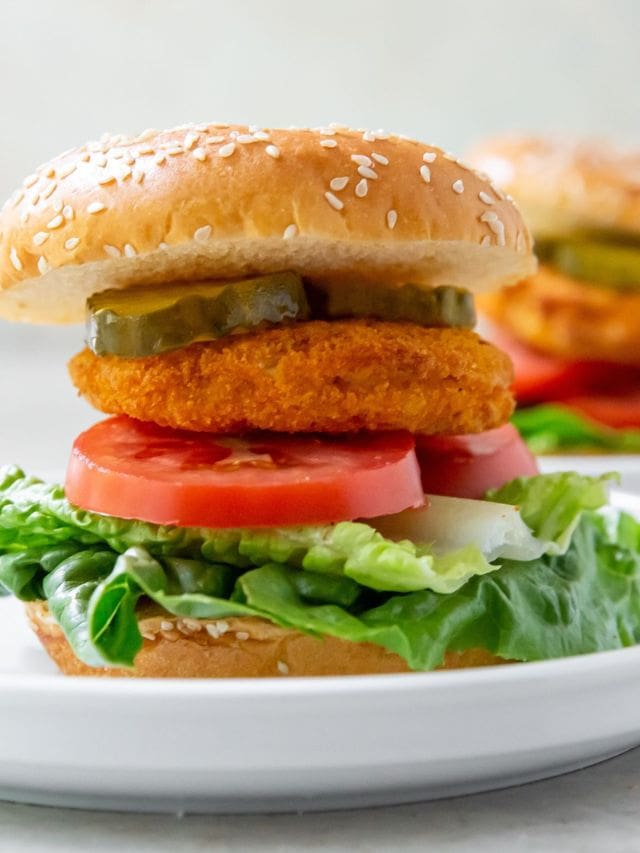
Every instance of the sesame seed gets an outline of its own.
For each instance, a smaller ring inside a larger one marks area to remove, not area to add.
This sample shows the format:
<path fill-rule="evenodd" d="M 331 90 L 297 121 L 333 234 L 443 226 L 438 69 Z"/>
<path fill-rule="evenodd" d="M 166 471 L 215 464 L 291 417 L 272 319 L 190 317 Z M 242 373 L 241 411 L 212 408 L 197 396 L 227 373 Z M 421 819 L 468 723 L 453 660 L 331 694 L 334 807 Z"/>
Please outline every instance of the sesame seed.
<path fill-rule="evenodd" d="M 141 630 L 140 632 L 142 637 L 147 640 L 151 641 L 155 641 L 156 637 L 157 636 L 153 633 L 147 631 L 143 631 Z"/>
<path fill-rule="evenodd" d="M 397 213 L 393 208 L 387 212 L 386 219 L 388 228 L 392 230 L 394 229 L 397 222 L 398 217 Z"/>
<path fill-rule="evenodd" d="M 160 627 L 162 631 L 169 631 L 173 630 L 174 626 L 172 622 L 165 620 L 164 620 L 160 622 Z"/>
<path fill-rule="evenodd" d="M 87 151 L 80 156 L 80 160 L 83 162 L 87 162 L 90 161 L 90 155 Z"/>
<path fill-rule="evenodd" d="M 389 165 L 389 160 L 386 156 L 379 153 L 373 152 L 371 156 L 372 156 L 373 160 L 382 165 Z"/>
<path fill-rule="evenodd" d="M 31 188 L 39 180 L 38 175 L 32 174 L 24 179 L 23 184 L 25 188 Z"/>
<path fill-rule="evenodd" d="M 185 149 L 180 147 L 171 147 L 166 149 L 166 154 L 170 156 L 176 156 L 181 155 L 184 153 Z"/>
<path fill-rule="evenodd" d="M 337 211 L 341 210 L 344 206 L 343 202 L 338 198 L 331 192 L 325 192 L 324 196 L 330 205 Z"/>
<path fill-rule="evenodd" d="M 40 198 L 40 193 L 38 192 L 34 192 L 30 198 L 30 202 L 34 207 L 38 202 Z"/>
<path fill-rule="evenodd" d="M 71 251 L 75 249 L 80 243 L 80 238 L 76 237 L 72 237 L 65 241 L 64 246 L 66 250 Z"/>
<path fill-rule="evenodd" d="M 362 136 L 363 140 L 368 142 L 372 142 L 376 140 L 376 136 L 374 132 L 368 130 L 364 132 Z"/>
<path fill-rule="evenodd" d="M 320 140 L 320 142 L 321 147 L 329 148 L 333 148 L 337 147 L 337 141 L 333 139 L 324 139 Z"/>
<path fill-rule="evenodd" d="M 206 144 L 215 144 L 223 142 L 225 139 L 225 137 L 220 135 L 216 135 L 218 136 L 210 136 L 205 139 Z"/>
<path fill-rule="evenodd" d="M 197 160 L 201 162 L 205 161 L 207 157 L 206 151 L 200 147 L 196 147 L 192 152 L 192 156 Z"/>
<path fill-rule="evenodd" d="M 93 161 L 95 165 L 102 168 L 106 167 L 108 161 L 105 155 L 101 153 L 99 153 L 94 156 Z"/>
<path fill-rule="evenodd" d="M 505 231 L 504 224 L 493 211 L 487 211 L 480 216 L 480 221 L 486 222 L 491 230 L 496 235 L 498 246 L 505 246 Z"/>
<path fill-rule="evenodd" d="M 251 144 L 260 141 L 251 133 L 248 134 L 241 134 L 237 136 L 236 141 L 241 144 Z"/>
<path fill-rule="evenodd" d="M 186 135 L 184 142 L 184 148 L 188 150 L 192 149 L 198 140 L 198 134 L 191 132 Z"/>
<path fill-rule="evenodd" d="M 184 618 L 182 621 L 183 626 L 189 631 L 196 633 L 202 629 L 202 625 L 200 621 L 196 619 L 188 618 Z"/>
<path fill-rule="evenodd" d="M 18 271 L 22 271 L 23 267 L 22 263 L 15 248 L 12 248 L 9 255 L 10 261 L 13 267 Z"/>
<path fill-rule="evenodd" d="M 49 237 L 49 233 L 42 231 L 38 231 L 33 237 L 33 242 L 36 246 L 40 246 L 44 244 Z"/>
<path fill-rule="evenodd" d="M 265 152 L 272 158 L 276 159 L 280 157 L 280 150 L 276 145 L 270 144 L 265 147 Z"/>
<path fill-rule="evenodd" d="M 221 619 L 216 621 L 216 626 L 220 634 L 224 634 L 224 633 L 228 632 L 230 627 L 227 621 Z"/>
<path fill-rule="evenodd" d="M 119 249 L 112 245 L 106 244 L 103 245 L 103 249 L 108 256 L 115 258 L 121 258 L 121 253 Z"/>
<path fill-rule="evenodd" d="M 43 190 L 41 196 L 43 200 L 49 198 L 56 188 L 57 185 L 55 181 L 53 181 Z"/>
<path fill-rule="evenodd" d="M 268 141 L 270 137 L 268 133 L 263 130 L 258 130 L 253 133 L 255 139 L 259 141 Z"/>
<path fill-rule="evenodd" d="M 28 221 L 30 217 L 30 213 L 29 211 L 25 211 L 20 215 L 20 220 L 22 224 L 26 224 Z"/>
<path fill-rule="evenodd" d="M 163 152 L 159 152 L 154 158 L 154 162 L 158 165 L 162 165 L 166 160 L 166 156 Z"/>
<path fill-rule="evenodd" d="M 197 229 L 194 233 L 193 237 L 195 241 L 202 242 L 206 242 L 211 237 L 212 229 L 211 225 L 206 225 Z"/>
<path fill-rule="evenodd" d="M 145 174 L 141 169 L 134 169 L 133 174 L 133 179 L 136 183 L 140 184 L 144 180 Z"/>
<path fill-rule="evenodd" d="M 43 275 L 47 273 L 51 268 L 49 264 L 44 256 L 40 256 L 38 260 L 37 265 L 39 272 Z"/>
<path fill-rule="evenodd" d="M 483 236 L 480 242 L 480 245 L 484 247 L 492 245 L 491 244 L 491 238 L 489 234 Z"/>
<path fill-rule="evenodd" d="M 280 660 L 277 663 L 277 668 L 279 673 L 283 675 L 288 675 L 289 673 L 289 669 L 288 665 L 284 662 Z"/>
<path fill-rule="evenodd" d="M 234 152 L 236 147 L 234 142 L 231 142 L 224 145 L 219 148 L 217 153 L 219 157 L 224 157 L 222 158 L 230 157 Z"/>
<path fill-rule="evenodd" d="M 59 227 L 63 224 L 64 220 L 61 215 L 57 215 L 48 222 L 46 227 L 51 230 L 55 229 Z"/>
<path fill-rule="evenodd" d="M 125 154 L 123 158 L 123 162 L 132 167 L 135 163 L 135 159 L 131 154 L 127 153 L 128 154 Z"/>
<path fill-rule="evenodd" d="M 349 181 L 349 177 L 347 176 L 334 177 L 330 182 L 330 189 L 334 191 L 340 191 L 344 189 L 347 185 Z"/>
<path fill-rule="evenodd" d="M 290 224 L 284 229 L 283 236 L 284 239 L 290 239 L 295 237 L 298 233 L 298 228 L 295 223 Z"/>
<path fill-rule="evenodd" d="M 132 174 L 132 170 L 128 166 L 124 166 L 121 171 L 120 175 L 120 179 L 124 181 L 125 180 L 129 178 Z"/>
<path fill-rule="evenodd" d="M 151 146 L 147 145 L 139 146 L 135 156 L 140 156 L 151 155 L 155 153 L 155 149 Z"/>
<path fill-rule="evenodd" d="M 56 214 L 61 212 L 63 208 L 63 204 L 62 200 L 58 200 L 52 205 L 52 209 Z"/>
<path fill-rule="evenodd" d="M 50 165 L 45 168 L 43 173 L 45 177 L 49 178 L 53 178 L 55 176 L 55 172 L 54 167 Z"/>
<path fill-rule="evenodd" d="M 97 201 L 89 204 L 86 211 L 90 214 L 96 214 L 105 210 L 106 206 L 101 202 Z"/>
<path fill-rule="evenodd" d="M 494 200 L 489 194 L 484 191 L 480 191 L 478 195 L 481 201 L 486 204 L 490 205 L 494 204 Z"/>
<path fill-rule="evenodd" d="M 212 638 L 217 639 L 220 637 L 220 634 L 217 627 L 215 623 L 210 623 L 205 625 L 205 630 Z"/>
<path fill-rule="evenodd" d="M 366 178 L 362 178 L 357 184 L 355 188 L 355 195 L 360 198 L 362 198 L 366 196 L 368 192 L 368 183 Z"/>
<path fill-rule="evenodd" d="M 64 179 L 72 174 L 77 168 L 77 164 L 68 164 L 61 168 L 58 174 L 59 179 Z"/>
<path fill-rule="evenodd" d="M 158 249 L 163 250 L 165 250 L 169 248 L 168 244 L 165 242 L 160 242 L 158 245 Z"/>
<path fill-rule="evenodd" d="M 425 183 L 430 183 L 431 179 L 431 173 L 429 167 L 425 164 L 421 166 L 419 171 L 421 176 Z"/>
<path fill-rule="evenodd" d="M 443 158 L 453 162 L 457 162 L 457 156 L 449 152 L 444 152 L 442 156 L 443 156 Z"/>
<path fill-rule="evenodd" d="M 245 641 L 249 639 L 250 635 L 248 632 L 244 631 L 238 631 L 235 635 L 237 640 L 241 641 Z"/>
<path fill-rule="evenodd" d="M 101 186 L 106 185 L 115 181 L 116 179 L 113 174 L 107 174 L 98 179 L 97 183 Z"/>
<path fill-rule="evenodd" d="M 426 163 L 432 163 L 436 160 L 437 154 L 434 152 L 425 152 L 423 155 L 423 161 Z"/>
<path fill-rule="evenodd" d="M 354 162 L 360 166 L 370 167 L 373 165 L 373 161 L 367 155 L 357 154 L 353 154 L 350 159 Z"/>
<path fill-rule="evenodd" d="M 357 171 L 362 177 L 367 178 L 374 180 L 378 179 L 377 173 L 372 169 L 366 166 L 359 166 Z"/>
<path fill-rule="evenodd" d="M 458 194 L 462 194 L 464 191 L 464 184 L 461 179 L 457 179 L 457 180 L 453 182 L 452 187 L 453 191 Z"/>
<path fill-rule="evenodd" d="M 123 248 L 124 254 L 127 257 L 131 258 L 136 256 L 137 252 L 135 248 L 130 243 L 126 243 Z"/>
<path fill-rule="evenodd" d="M 17 207 L 24 198 L 24 194 L 22 191 L 18 191 L 14 197 L 13 200 L 13 207 Z M 54 187 L 55 189 L 55 184 Z"/>

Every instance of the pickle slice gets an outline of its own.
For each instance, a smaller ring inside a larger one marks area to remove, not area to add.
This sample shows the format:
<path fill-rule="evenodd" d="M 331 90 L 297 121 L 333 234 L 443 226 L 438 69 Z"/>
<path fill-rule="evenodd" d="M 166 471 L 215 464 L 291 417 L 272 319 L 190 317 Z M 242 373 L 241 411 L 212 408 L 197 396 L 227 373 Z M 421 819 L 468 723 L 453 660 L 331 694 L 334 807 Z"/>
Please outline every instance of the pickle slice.
<path fill-rule="evenodd" d="M 345 285 L 331 285 L 321 292 L 315 292 L 311 298 L 313 311 L 329 318 L 354 317 L 365 317 L 390 321 L 409 322 L 428 327 L 474 327 L 476 320 L 474 301 L 471 293 L 461 288 L 442 286 L 431 289 L 422 288 L 413 284 L 406 284 L 400 287 L 360 286 Z"/>
<path fill-rule="evenodd" d="M 640 247 L 628 244 L 590 240 L 571 239 L 541 245 L 539 253 L 540 258 L 568 276 L 585 281 L 616 288 L 640 288 Z"/>
<path fill-rule="evenodd" d="M 245 332 L 268 325 L 309 318 L 309 308 L 301 278 L 290 271 L 231 282 L 202 282 L 128 288 L 124 290 L 107 290 L 94 295 L 87 301 L 87 344 L 96 355 L 111 354 L 126 357 L 143 357 L 157 354 L 201 341 L 209 341 L 237 332 Z"/>

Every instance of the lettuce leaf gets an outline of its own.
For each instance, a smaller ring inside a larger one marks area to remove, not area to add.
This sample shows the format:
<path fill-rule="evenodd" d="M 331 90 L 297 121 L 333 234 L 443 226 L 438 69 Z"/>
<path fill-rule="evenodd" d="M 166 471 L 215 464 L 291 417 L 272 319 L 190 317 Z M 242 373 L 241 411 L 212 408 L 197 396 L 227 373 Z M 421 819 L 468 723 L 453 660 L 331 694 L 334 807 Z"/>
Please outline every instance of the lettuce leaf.
<path fill-rule="evenodd" d="M 499 489 L 490 490 L 486 496 L 486 500 L 519 506 L 521 516 L 534 535 L 545 544 L 545 553 L 565 554 L 583 512 L 602 508 L 607 503 L 609 483 L 619 481 L 617 474 L 607 474 L 597 477 L 589 477 L 570 471 L 514 479 Z"/>
<path fill-rule="evenodd" d="M 580 450 L 601 450 L 614 453 L 633 453 L 640 452 L 640 429 L 611 429 L 592 420 L 567 407 L 557 404 L 546 404 L 519 409 L 511 419 L 532 451 L 537 454 L 548 454 Z"/>
<path fill-rule="evenodd" d="M 374 642 L 402 656 L 413 670 L 430 670 L 442 663 L 445 652 L 483 648 L 505 659 L 538 660 L 621 647 L 640 642 L 640 524 L 624 514 L 616 522 L 587 512 L 576 530 L 567 553 L 526 562 L 506 561 L 498 572 L 475 577 L 454 593 L 443 595 L 427 590 L 406 594 L 366 594 L 352 605 L 340 606 L 330 591 L 325 601 L 318 583 L 308 597 L 307 571 L 272 563 L 237 574 L 230 597 L 218 597 L 229 578 L 210 575 L 211 567 L 203 562 L 200 591 L 194 591 L 190 581 L 181 594 L 184 577 L 174 572 L 165 557 L 157 559 L 141 548 L 132 548 L 123 555 L 88 548 L 62 560 L 43 580 L 51 611 L 63 628 L 78 657 L 91 665 L 131 665 L 141 644 L 135 613 L 136 602 L 143 594 L 174 615 L 216 619 L 236 615 L 253 615 L 318 636 L 329 635 L 356 642 Z M 43 554 L 43 564 L 53 565 L 54 554 Z M 333 578 L 316 574 L 319 583 Z M 199 576 L 192 565 L 191 578 Z"/>
<path fill-rule="evenodd" d="M 497 572 L 472 543 L 457 551 L 434 555 L 410 542 L 391 542 L 367 525 L 356 523 L 262 531 L 221 531 L 169 528 L 83 512 L 69 505 L 61 491 L 13 469 L 0 475 L 0 584 L 22 600 L 45 599 L 79 658 L 92 666 L 131 665 L 141 645 L 135 609 L 142 596 L 177 616 L 215 619 L 236 615 L 253 615 L 312 634 L 376 643 L 404 657 L 412 669 L 429 670 L 441 664 L 445 651 L 480 647 L 507 659 L 534 660 L 625 646 L 640 640 L 640 525 L 631 516 L 594 512 L 605 502 L 608 479 L 561 473 L 516 480 L 491 494 L 489 499 L 520 506 L 522 517 L 535 535 L 549 543 L 548 554 L 530 561 L 504 560 Z M 425 578 L 445 586 L 441 591 L 425 588 Z M 385 589 L 387 581 L 400 589 Z"/>

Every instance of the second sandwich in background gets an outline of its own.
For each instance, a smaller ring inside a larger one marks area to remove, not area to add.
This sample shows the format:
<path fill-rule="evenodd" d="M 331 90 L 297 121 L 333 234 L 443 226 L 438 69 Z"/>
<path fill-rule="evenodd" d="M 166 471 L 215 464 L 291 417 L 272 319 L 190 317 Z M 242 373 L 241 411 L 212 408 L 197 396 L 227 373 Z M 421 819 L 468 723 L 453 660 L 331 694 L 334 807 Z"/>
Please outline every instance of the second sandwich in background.
<path fill-rule="evenodd" d="M 492 325 L 489 336 L 511 355 L 516 371 L 515 389 L 520 405 L 514 420 L 534 452 L 591 451 L 640 452 L 640 152 L 622 152 L 602 143 L 573 142 L 547 138 L 509 136 L 490 140 L 472 151 L 472 161 L 515 197 L 533 231 L 541 269 L 522 283 L 478 299 L 480 309 Z"/>

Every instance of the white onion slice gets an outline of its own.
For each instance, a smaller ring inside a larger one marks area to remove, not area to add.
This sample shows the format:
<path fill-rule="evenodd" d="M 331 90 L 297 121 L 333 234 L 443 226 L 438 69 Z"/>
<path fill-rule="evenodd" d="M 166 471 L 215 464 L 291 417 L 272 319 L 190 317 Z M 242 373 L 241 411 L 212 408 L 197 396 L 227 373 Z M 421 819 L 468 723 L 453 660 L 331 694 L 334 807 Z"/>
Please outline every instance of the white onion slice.
<path fill-rule="evenodd" d="M 490 562 L 501 558 L 527 561 L 539 558 L 546 551 L 546 544 L 534 536 L 523 520 L 517 507 L 511 505 L 487 501 L 437 496 L 428 496 L 428 507 L 407 510 L 397 514 L 371 519 L 366 521 L 389 539 L 396 540 L 408 539 L 415 543 L 424 543 L 430 546 L 434 554 L 446 553 L 470 545 L 478 547 Z"/>

